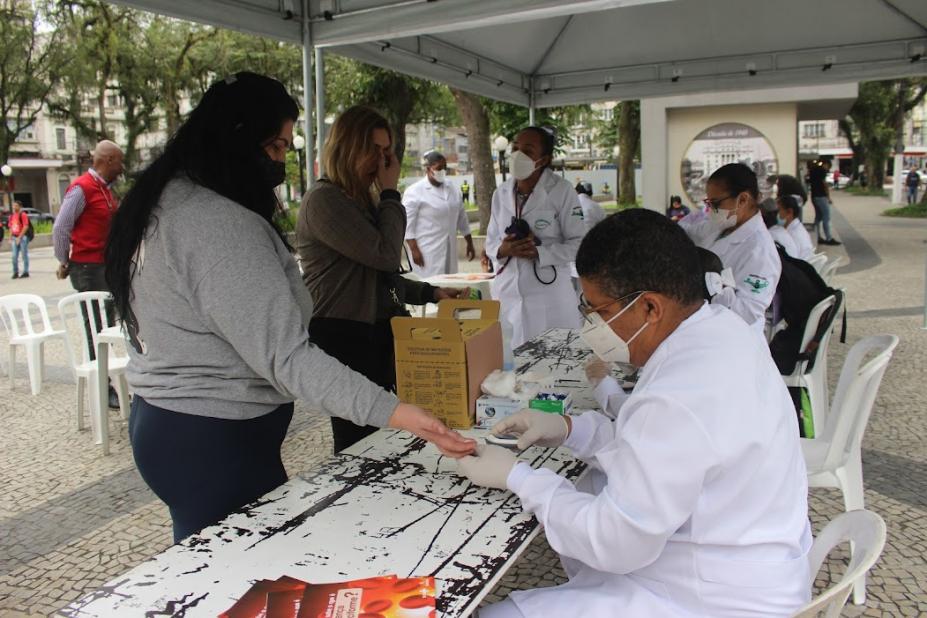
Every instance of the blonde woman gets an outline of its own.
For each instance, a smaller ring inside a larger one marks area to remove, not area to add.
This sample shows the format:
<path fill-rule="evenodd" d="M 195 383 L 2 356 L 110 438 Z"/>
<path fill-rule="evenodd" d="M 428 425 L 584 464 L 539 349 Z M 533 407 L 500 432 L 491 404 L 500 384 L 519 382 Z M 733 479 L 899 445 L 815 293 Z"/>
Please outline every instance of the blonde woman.
<path fill-rule="evenodd" d="M 459 296 L 467 291 L 436 287 L 400 277 L 406 221 L 406 213 L 397 190 L 401 164 L 393 152 L 393 137 L 388 123 L 382 115 L 369 107 L 357 106 L 347 110 L 335 121 L 321 154 L 326 175 L 304 198 L 297 221 L 297 248 L 305 282 L 315 303 L 309 330 L 311 340 L 326 352 L 387 390 L 395 388 L 395 372 L 390 317 L 405 314 L 404 304 L 422 304 Z M 360 426 L 341 418 L 331 418 L 336 453 L 376 430 L 373 426 Z"/>

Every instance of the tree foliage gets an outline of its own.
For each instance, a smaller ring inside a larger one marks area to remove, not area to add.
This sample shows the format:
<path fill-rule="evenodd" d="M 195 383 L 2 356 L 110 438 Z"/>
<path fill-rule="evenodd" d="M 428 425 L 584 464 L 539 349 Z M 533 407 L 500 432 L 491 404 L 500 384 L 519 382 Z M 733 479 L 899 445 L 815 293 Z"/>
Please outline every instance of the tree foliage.
<path fill-rule="evenodd" d="M 887 161 L 896 143 L 901 143 L 903 149 L 903 129 L 905 117 L 927 94 L 927 78 L 909 78 L 905 79 L 864 82 L 860 84 L 858 96 L 848 115 L 840 124 L 842 132 L 846 135 L 854 153 L 854 175 L 858 164 L 862 163 L 870 186 L 883 187 Z"/>
<path fill-rule="evenodd" d="M 562 145 L 564 138 L 572 132 L 573 127 L 579 124 L 591 123 L 591 108 L 587 105 L 578 105 L 536 109 L 535 124 L 553 129 L 557 144 L 556 151 L 563 153 Z M 489 114 L 491 131 L 493 136 L 502 135 L 511 141 L 518 132 L 529 125 L 529 109 L 519 105 L 483 99 L 483 104 Z"/>
<path fill-rule="evenodd" d="M 396 153 L 401 161 L 405 150 L 405 125 L 423 122 L 435 122 L 440 124 L 451 125 L 460 123 L 453 97 L 446 86 L 427 80 L 410 77 L 397 72 L 370 65 L 342 56 L 327 53 L 325 62 L 326 112 L 336 114 L 353 105 L 369 105 L 380 111 L 389 122 L 394 136 Z"/>
<path fill-rule="evenodd" d="M 55 45 L 45 44 L 57 34 L 53 31 L 41 32 L 39 16 L 30 2 L 19 0 L 1 0 L 0 5 L 0 162 L 7 162 L 11 147 L 26 128 L 34 123 L 59 79 L 59 68 L 62 63 L 61 49 Z"/>

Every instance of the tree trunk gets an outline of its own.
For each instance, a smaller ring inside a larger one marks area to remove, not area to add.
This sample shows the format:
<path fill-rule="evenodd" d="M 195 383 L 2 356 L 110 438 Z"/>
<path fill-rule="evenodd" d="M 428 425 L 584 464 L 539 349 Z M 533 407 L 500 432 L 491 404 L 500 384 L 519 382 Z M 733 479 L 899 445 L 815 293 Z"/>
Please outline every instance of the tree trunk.
<path fill-rule="evenodd" d="M 479 233 L 485 236 L 491 213 L 491 200 L 496 187 L 495 173 L 492 159 L 489 116 L 478 96 L 459 90 L 450 88 L 467 131 L 469 156 L 474 175 L 473 188 L 473 195 L 479 211 Z"/>
<path fill-rule="evenodd" d="M 620 115 L 618 131 L 619 149 L 619 185 L 618 204 L 625 205 L 636 204 L 636 193 L 634 160 L 638 149 L 640 138 L 640 118 L 638 101 L 622 101 L 619 105 L 619 111 Z"/>

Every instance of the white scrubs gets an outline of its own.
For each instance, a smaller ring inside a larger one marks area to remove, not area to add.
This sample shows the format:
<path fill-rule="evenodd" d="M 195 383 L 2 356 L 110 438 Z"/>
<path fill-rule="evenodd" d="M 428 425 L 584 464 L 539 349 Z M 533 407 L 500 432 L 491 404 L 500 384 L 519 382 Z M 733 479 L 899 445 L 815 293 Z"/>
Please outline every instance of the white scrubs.
<path fill-rule="evenodd" d="M 801 221 L 794 218 L 784 230 L 789 234 L 797 248 L 797 253 L 793 256 L 806 261 L 816 253 L 810 236 Z"/>
<path fill-rule="evenodd" d="M 406 210 L 407 224 L 405 239 L 415 239 L 424 259 L 424 268 L 412 262 L 412 271 L 423 278 L 458 272 L 457 245 L 457 234 L 465 236 L 471 233 L 463 205 L 461 191 L 448 180 L 436 187 L 426 177 L 410 186 L 405 192 L 402 200 Z"/>
<path fill-rule="evenodd" d="M 789 256 L 801 259 L 798 254 L 798 248 L 790 233 L 789 234 L 784 227 L 777 225 L 767 228 L 774 242 L 781 245 Z"/>
<path fill-rule="evenodd" d="M 577 196 L 580 203 L 583 213 L 587 228 L 591 230 L 594 226 L 606 217 L 606 213 L 600 204 L 584 193 Z"/>
<path fill-rule="evenodd" d="M 560 554 L 570 581 L 562 586 L 510 593 L 518 612 L 485 613 L 489 616 L 562 617 L 733 617 L 788 616 L 810 600 L 808 553 L 812 540 L 807 513 L 807 479 L 791 399 L 763 341 L 727 308 L 705 304 L 671 333 L 642 368 L 639 381 L 629 397 L 606 397 L 615 420 L 593 411 L 575 418 L 565 446 L 590 465 L 597 480 L 592 494 L 581 491 L 551 470 L 518 463 L 508 477 L 507 485 L 541 524 L 552 548 Z"/>
<path fill-rule="evenodd" d="M 727 288 L 712 298 L 711 303 L 726 306 L 740 316 L 759 333 L 764 332 L 766 311 L 772 302 L 781 272 L 781 261 L 773 241 L 760 213 L 756 213 L 740 227 L 722 238 L 707 216 L 694 221 L 692 216 L 678 222 L 697 245 L 712 251 L 720 258 L 724 267 L 732 270 L 736 283 L 736 288 Z"/>
<path fill-rule="evenodd" d="M 571 281 L 570 265 L 574 260 L 580 243 L 586 232 L 583 212 L 574 189 L 567 181 L 545 169 L 525 205 L 522 216 L 542 243 L 538 248 L 538 260 L 519 258 L 497 258 L 498 251 L 505 236 L 505 231 L 515 214 L 514 178 L 509 179 L 497 188 L 493 195 L 491 217 L 488 227 L 485 248 L 487 254 L 492 260 L 496 275 L 491 284 L 492 297 L 501 302 L 501 319 L 505 320 L 513 327 L 511 344 L 514 348 L 552 328 L 579 328 L 581 318 L 577 306 L 577 297 Z"/>

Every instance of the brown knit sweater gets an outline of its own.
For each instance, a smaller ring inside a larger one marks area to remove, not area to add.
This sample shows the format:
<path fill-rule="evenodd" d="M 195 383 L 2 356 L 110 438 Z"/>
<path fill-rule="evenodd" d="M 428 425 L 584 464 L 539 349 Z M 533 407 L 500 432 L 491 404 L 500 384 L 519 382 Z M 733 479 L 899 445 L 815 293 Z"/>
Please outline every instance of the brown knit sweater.
<path fill-rule="evenodd" d="M 396 272 L 401 266 L 406 219 L 405 209 L 399 200 L 388 196 L 396 192 L 388 192 L 375 209 L 349 197 L 336 185 L 321 180 L 303 199 L 297 221 L 297 249 L 305 283 L 314 301 L 314 317 L 321 317 L 354 320 L 371 324 L 384 317 L 382 309 L 378 312 L 377 301 L 378 273 Z M 417 304 L 433 301 L 434 288 L 427 284 L 405 280 L 406 303 Z"/>

